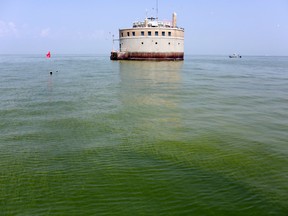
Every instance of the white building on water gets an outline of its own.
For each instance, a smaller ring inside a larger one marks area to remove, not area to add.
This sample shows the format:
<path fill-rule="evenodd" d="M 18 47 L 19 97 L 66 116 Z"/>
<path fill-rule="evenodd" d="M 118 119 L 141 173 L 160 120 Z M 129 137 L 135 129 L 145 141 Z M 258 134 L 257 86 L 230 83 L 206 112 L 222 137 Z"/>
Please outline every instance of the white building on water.
<path fill-rule="evenodd" d="M 110 58 L 112 60 L 184 60 L 184 28 L 177 27 L 177 16 L 174 12 L 172 16 L 172 21 L 159 21 L 158 18 L 151 17 L 144 20 L 144 22 L 134 22 L 132 28 L 119 29 L 119 50 L 117 51 L 112 50 Z"/>

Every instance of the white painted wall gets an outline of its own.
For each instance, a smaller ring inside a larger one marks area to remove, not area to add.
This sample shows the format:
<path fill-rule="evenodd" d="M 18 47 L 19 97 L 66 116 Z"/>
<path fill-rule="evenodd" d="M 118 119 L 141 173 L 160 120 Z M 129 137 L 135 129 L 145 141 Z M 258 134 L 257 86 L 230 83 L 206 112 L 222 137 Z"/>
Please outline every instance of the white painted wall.
<path fill-rule="evenodd" d="M 139 37 L 122 37 L 119 41 L 119 46 L 122 48 L 118 49 L 123 52 L 127 51 L 130 52 L 184 52 L 184 38 L 168 37 L 163 37 L 145 36 Z"/>

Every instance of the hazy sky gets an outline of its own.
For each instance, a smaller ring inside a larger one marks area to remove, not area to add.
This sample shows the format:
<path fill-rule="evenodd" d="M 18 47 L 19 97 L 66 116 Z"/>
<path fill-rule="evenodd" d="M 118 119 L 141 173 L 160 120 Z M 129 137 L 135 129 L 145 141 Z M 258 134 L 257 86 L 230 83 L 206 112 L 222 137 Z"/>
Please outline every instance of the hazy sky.
<path fill-rule="evenodd" d="M 118 29 L 131 27 L 134 21 L 143 20 L 147 14 L 151 16 L 155 14 L 156 0 L 137 1 L 133 0 L 27 0 L 0 0 L 0 54 L 42 54 L 51 49 L 51 53 L 64 54 L 105 54 L 109 55 L 112 48 L 112 33 L 118 38 Z M 172 13 L 176 12 L 178 16 L 178 26 L 185 27 L 185 54 L 230 54 L 236 52 L 242 55 L 288 55 L 288 0 L 241 0 L 237 1 L 231 0 L 158 0 L 159 10 L 159 19 L 164 20 L 171 20 Z M 118 48 L 117 41 L 114 48 Z"/>

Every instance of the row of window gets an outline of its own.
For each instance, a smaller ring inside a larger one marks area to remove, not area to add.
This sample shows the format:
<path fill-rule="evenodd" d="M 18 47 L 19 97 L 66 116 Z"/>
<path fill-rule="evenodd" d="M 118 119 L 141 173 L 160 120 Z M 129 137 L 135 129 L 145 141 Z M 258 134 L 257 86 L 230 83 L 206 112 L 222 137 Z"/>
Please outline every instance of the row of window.
<path fill-rule="evenodd" d="M 169 43 L 168 41 L 168 45 L 171 45 L 170 41 Z M 145 42 L 141 42 L 142 46 L 144 43 Z M 156 46 L 158 43 L 159 42 L 155 42 Z M 177 44 L 180 45 L 180 43 Z M 122 44 L 123 44 L 123 43 L 122 42 Z"/>
<path fill-rule="evenodd" d="M 121 45 L 123 45 L 123 43 L 120 44 L 120 48 L 121 50 Z M 159 44 L 157 43 L 159 42 L 155 42 L 155 45 Z M 171 45 L 170 41 L 169 43 L 168 41 L 168 45 Z M 142 45 L 144 45 L 144 42 L 141 42 Z M 180 45 L 180 43 L 177 44 Z"/>
<path fill-rule="evenodd" d="M 154 36 L 159 36 L 159 32 L 157 31 L 155 31 L 154 34 Z M 148 36 L 152 36 L 152 32 L 150 31 L 148 31 L 147 34 Z M 163 30 L 161 35 L 163 36 L 166 36 L 166 32 L 164 31 Z M 145 36 L 145 31 L 141 31 L 141 36 Z M 171 36 L 172 35 L 171 32 L 168 32 L 168 36 Z M 127 32 L 127 36 L 130 37 L 130 32 Z M 122 31 L 121 36 L 122 37 L 124 37 L 124 33 Z M 133 33 L 132 31 L 132 36 L 136 36 L 134 31 Z"/>

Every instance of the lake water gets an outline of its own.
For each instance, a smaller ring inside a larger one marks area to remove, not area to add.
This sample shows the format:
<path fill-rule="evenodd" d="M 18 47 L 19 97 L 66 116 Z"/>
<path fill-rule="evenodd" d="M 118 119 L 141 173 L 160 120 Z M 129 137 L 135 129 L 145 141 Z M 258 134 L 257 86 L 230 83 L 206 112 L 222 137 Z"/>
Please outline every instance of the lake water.
<path fill-rule="evenodd" d="M 185 56 L 185 62 L 162 62 L 110 61 L 108 56 L 92 56 L 56 55 L 49 59 L 39 55 L 0 55 L 0 215 L 206 215 L 275 215 L 280 216 L 288 215 L 288 57 L 244 57 L 240 59 L 230 59 L 225 56 Z"/>

